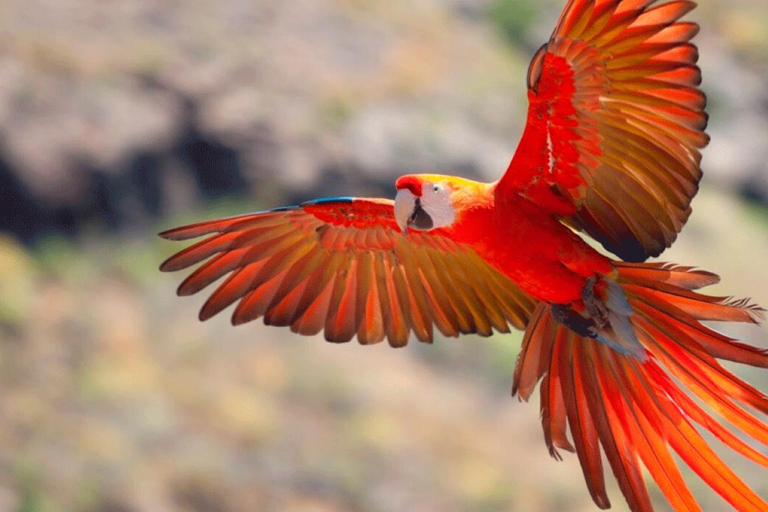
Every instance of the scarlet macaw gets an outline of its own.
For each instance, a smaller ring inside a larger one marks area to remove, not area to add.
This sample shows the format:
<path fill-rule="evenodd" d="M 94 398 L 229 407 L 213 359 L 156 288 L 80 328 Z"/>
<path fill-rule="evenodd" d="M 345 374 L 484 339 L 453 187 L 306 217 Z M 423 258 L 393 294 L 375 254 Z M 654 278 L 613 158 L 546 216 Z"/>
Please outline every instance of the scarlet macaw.
<path fill-rule="evenodd" d="M 732 506 L 748 511 L 768 510 L 768 505 L 719 459 L 694 427 L 695 423 L 738 452 L 765 467 L 768 457 L 726 429 L 700 405 L 701 401 L 746 435 L 768 446 L 768 426 L 743 406 L 768 414 L 768 397 L 722 368 L 717 358 L 768 368 L 768 351 L 737 342 L 703 325 L 701 321 L 759 322 L 764 310 L 746 301 L 707 296 L 693 291 L 719 281 L 715 274 L 686 267 L 643 262 L 671 245 L 687 220 L 700 178 L 700 151 L 708 142 L 696 47 L 690 43 L 699 26 L 679 20 L 696 5 L 686 0 L 569 0 L 549 41 L 534 55 L 528 74 L 529 119 L 518 148 L 505 174 L 493 184 L 440 175 L 407 175 L 396 180 L 396 199 L 331 198 L 172 229 L 160 235 L 173 241 L 207 236 L 168 259 L 160 269 L 173 272 L 204 261 L 179 287 L 178 295 L 191 295 L 228 274 L 201 309 L 202 321 L 238 301 L 231 323 L 239 324 L 263 317 L 266 324 L 290 327 L 295 332 L 311 336 L 322 331 L 328 341 L 373 344 L 386 338 L 393 347 L 405 346 L 411 334 L 427 344 L 433 340 L 433 325 L 445 336 L 526 329 L 512 391 L 526 401 L 540 380 L 543 433 L 552 457 L 560 458 L 559 450 L 576 451 L 594 503 L 608 509 L 601 446 L 632 511 L 653 510 L 641 469 L 645 467 L 675 510 L 701 510 L 680 474 L 672 450 Z M 586 233 L 620 259 L 611 259 L 587 244 L 575 231 Z"/>

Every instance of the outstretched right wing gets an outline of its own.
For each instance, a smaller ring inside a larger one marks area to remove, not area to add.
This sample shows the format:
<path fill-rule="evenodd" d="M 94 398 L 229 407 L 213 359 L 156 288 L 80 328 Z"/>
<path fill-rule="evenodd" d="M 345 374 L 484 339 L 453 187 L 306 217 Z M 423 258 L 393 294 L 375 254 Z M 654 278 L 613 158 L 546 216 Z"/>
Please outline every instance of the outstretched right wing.
<path fill-rule="evenodd" d="M 387 338 L 392 346 L 406 345 L 411 329 L 421 341 L 432 342 L 434 324 L 445 336 L 456 336 L 460 333 L 476 333 L 487 336 L 496 331 L 509 332 L 508 324 L 523 330 L 536 303 L 511 281 L 484 261 L 471 248 L 455 242 L 437 230 L 403 234 L 395 223 L 392 201 L 350 198 L 333 198 L 172 229 L 160 234 L 169 240 L 185 240 L 209 235 L 201 241 L 177 253 L 162 264 L 162 271 L 176 271 L 204 261 L 178 288 L 178 295 L 192 295 L 226 275 L 230 275 L 211 295 L 199 314 L 204 321 L 239 300 L 232 317 L 233 325 L 264 317 L 265 324 L 291 327 L 294 332 L 310 335 L 324 331 L 327 341 L 346 342 L 356 335 L 362 344 L 375 343 Z"/>
<path fill-rule="evenodd" d="M 503 195 L 518 194 L 559 215 L 571 225 L 588 233 L 607 249 L 627 261 L 642 261 L 658 254 L 671 245 L 690 214 L 690 201 L 697 192 L 700 176 L 701 148 L 707 144 L 705 97 L 698 87 L 701 78 L 696 47 L 689 42 L 699 30 L 696 24 L 679 20 L 696 6 L 688 0 L 570 0 L 550 40 L 534 57 L 529 72 L 529 110 L 526 128 L 514 158 L 498 186 Z"/>

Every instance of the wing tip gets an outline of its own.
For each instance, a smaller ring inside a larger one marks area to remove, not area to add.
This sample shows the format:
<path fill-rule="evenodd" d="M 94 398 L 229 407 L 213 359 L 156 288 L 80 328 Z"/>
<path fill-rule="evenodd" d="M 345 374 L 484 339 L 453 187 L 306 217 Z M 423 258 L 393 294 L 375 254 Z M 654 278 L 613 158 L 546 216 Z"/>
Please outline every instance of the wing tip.
<path fill-rule="evenodd" d="M 177 297 L 186 297 L 191 296 L 199 292 L 202 288 L 190 285 L 185 279 L 177 288 L 176 293 Z"/>
<path fill-rule="evenodd" d="M 236 315 L 233 315 L 230 320 L 230 324 L 234 327 L 235 327 L 248 323 L 248 320 L 247 320 Z M 201 321 L 203 321 L 206 319 L 203 319 L 201 314 Z"/>
<path fill-rule="evenodd" d="M 166 230 L 165 230 L 157 234 L 160 238 L 167 240 L 173 240 L 171 241 L 181 240 L 174 234 L 181 228 L 174 228 Z"/>
<path fill-rule="evenodd" d="M 178 264 L 175 254 L 161 263 L 159 267 L 159 271 L 166 273 L 173 272 L 181 270 L 185 267 Z"/>
<path fill-rule="evenodd" d="M 205 229 L 212 225 L 220 221 L 222 219 L 215 221 L 205 221 L 164 230 L 158 233 L 158 236 L 163 239 L 171 241 L 182 241 L 198 237 L 211 231 Z"/>
<path fill-rule="evenodd" d="M 198 319 L 200 322 L 204 322 L 215 316 L 216 312 L 211 312 L 208 308 L 204 307 L 199 311 L 198 315 Z"/>

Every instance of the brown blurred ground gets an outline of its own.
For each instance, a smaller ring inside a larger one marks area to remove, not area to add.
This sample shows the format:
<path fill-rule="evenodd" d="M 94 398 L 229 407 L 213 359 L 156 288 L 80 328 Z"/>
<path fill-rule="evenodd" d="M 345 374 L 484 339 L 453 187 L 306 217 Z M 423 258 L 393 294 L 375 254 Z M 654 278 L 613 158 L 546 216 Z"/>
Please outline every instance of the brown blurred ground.
<path fill-rule="evenodd" d="M 335 346 L 256 324 L 234 329 L 223 316 L 201 325 L 195 317 L 202 298 L 179 300 L 172 296 L 178 277 L 158 274 L 156 267 L 177 246 L 154 239 L 156 230 L 187 221 L 324 195 L 389 195 L 396 174 L 434 170 L 492 179 L 506 166 L 524 119 L 524 73 L 530 53 L 546 37 L 561 6 L 559 1 L 497 4 L 481 0 L 315 0 L 181 1 L 4 0 L 0 7 L 0 175 L 3 226 L 17 234 L 0 237 L 0 511 L 215 511 L 244 510 L 391 511 L 594 511 L 574 456 L 559 464 L 549 458 L 540 435 L 537 403 L 520 404 L 507 396 L 520 336 L 447 340 L 397 351 L 384 347 Z M 680 242 L 662 258 L 715 270 L 725 278 L 717 293 L 749 295 L 768 305 L 768 214 L 759 201 L 768 196 L 768 87 L 768 6 L 761 0 L 724 3 L 703 2 L 695 17 L 705 27 L 699 41 L 711 107 L 713 143 L 705 156 L 706 184 Z M 766 472 L 729 455 L 728 462 L 767 498 Z M 723 510 L 723 503 L 691 478 L 706 510 Z M 766 328 L 728 331 L 768 348 Z M 766 372 L 743 371 L 751 381 L 766 391 Z M 627 509 L 614 487 L 614 509 Z"/>

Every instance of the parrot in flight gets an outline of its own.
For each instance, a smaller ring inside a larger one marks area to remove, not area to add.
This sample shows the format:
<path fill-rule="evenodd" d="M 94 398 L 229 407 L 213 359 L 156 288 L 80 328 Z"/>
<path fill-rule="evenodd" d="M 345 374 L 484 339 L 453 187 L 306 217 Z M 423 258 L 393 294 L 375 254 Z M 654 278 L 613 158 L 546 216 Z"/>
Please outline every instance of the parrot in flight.
<path fill-rule="evenodd" d="M 718 359 L 768 368 L 768 352 L 728 337 L 704 325 L 702 321 L 759 322 L 765 311 L 748 300 L 709 296 L 696 290 L 720 281 L 716 274 L 689 267 L 647 262 L 671 245 L 688 218 L 701 176 L 701 149 L 709 142 L 697 47 L 690 42 L 698 32 L 697 24 L 680 20 L 696 6 L 689 0 L 569 0 L 548 42 L 537 51 L 528 69 L 528 121 L 511 163 L 499 180 L 489 184 L 440 174 L 405 175 L 396 180 L 394 200 L 345 197 L 324 199 L 175 228 L 160 234 L 171 241 L 204 237 L 166 260 L 160 270 L 177 271 L 202 262 L 178 287 L 178 296 L 191 295 L 226 276 L 203 305 L 199 318 L 204 321 L 236 302 L 231 322 L 236 325 L 257 319 L 307 336 L 322 333 L 327 341 L 406 345 L 412 337 L 431 344 L 436 329 L 445 336 L 473 333 L 486 336 L 516 328 L 525 331 L 511 392 L 526 401 L 539 384 L 544 440 L 552 457 L 560 459 L 562 451 L 576 452 L 591 498 L 600 509 L 608 508 L 603 453 L 631 510 L 652 511 L 645 475 L 650 475 L 675 511 L 701 510 L 680 471 L 675 455 L 738 511 L 767 511 L 768 504 L 721 460 L 699 431 L 704 431 L 762 467 L 768 467 L 768 455 L 743 438 L 768 446 L 768 397 L 724 368 Z M 581 236 L 592 237 L 605 251 L 588 244 Z"/>

